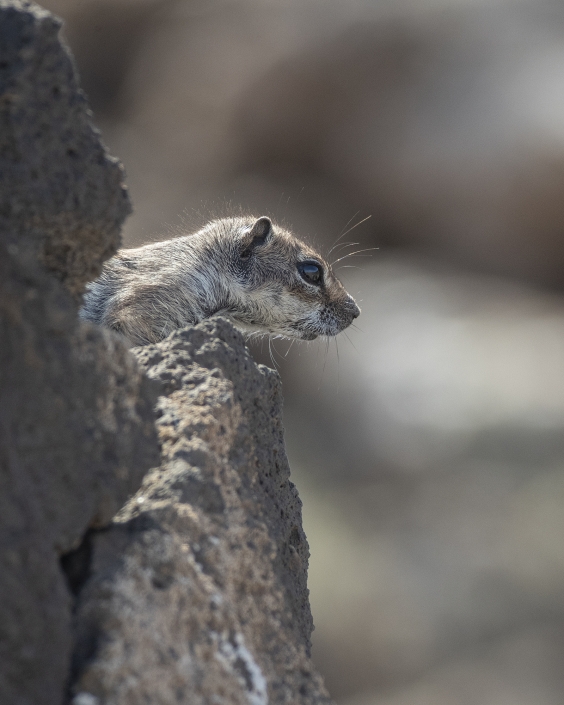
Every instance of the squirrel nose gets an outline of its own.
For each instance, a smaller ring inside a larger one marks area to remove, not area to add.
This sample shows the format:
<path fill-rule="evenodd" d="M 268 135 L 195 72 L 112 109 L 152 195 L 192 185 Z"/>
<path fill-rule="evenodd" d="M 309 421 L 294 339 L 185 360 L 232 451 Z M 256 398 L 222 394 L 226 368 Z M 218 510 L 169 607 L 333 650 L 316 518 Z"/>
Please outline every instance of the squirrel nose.
<path fill-rule="evenodd" d="M 358 318 L 361 312 L 360 309 L 352 297 L 349 296 L 348 302 L 349 306 L 353 319 L 354 319 Z"/>

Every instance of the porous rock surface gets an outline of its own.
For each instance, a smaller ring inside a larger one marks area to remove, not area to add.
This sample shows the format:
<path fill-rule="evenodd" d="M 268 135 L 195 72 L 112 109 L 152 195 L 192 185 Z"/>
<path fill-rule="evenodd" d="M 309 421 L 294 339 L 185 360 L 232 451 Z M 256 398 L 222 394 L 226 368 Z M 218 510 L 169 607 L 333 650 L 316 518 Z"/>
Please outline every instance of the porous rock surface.
<path fill-rule="evenodd" d="M 5 705 L 207 704 L 325 703 L 329 700 L 308 656 L 312 624 L 306 588 L 308 549 L 302 529 L 299 497 L 291 481 L 283 444 L 279 380 L 276 374 L 252 362 L 238 333 L 225 321 L 210 321 L 132 354 L 116 335 L 77 320 L 79 294 L 117 245 L 120 225 L 129 207 L 118 163 L 108 156 L 93 127 L 67 51 L 56 38 L 60 23 L 36 5 L 22 0 L 0 0 L 0 704 Z"/>
<path fill-rule="evenodd" d="M 0 192 L 0 227 L 13 252 L 23 256 L 35 253 L 75 296 L 82 292 L 86 283 L 98 275 L 104 260 L 115 253 L 120 242 L 120 227 L 131 208 L 123 180 L 123 169 L 117 160 L 109 156 L 90 120 L 91 116 L 84 96 L 79 88 L 71 56 L 58 37 L 61 21 L 35 4 L 21 0 L 0 0 L 0 152 L 2 188 Z"/>
<path fill-rule="evenodd" d="M 25 271 L 0 243 L 0 702 L 12 705 L 60 704 L 68 674 L 71 645 L 71 598 L 58 558 L 79 544 L 87 527 L 107 524 L 126 498 L 137 489 L 145 471 L 159 460 L 153 421 L 151 390 L 124 345 L 106 332 L 78 323 L 74 304 L 56 279 Z"/>
<path fill-rule="evenodd" d="M 76 85 L 71 60 L 57 38 L 60 22 L 33 4 L 0 0 L 0 703 L 8 705 L 61 705 L 68 677 L 72 643 L 71 626 L 72 599 L 59 559 L 80 543 L 87 528 L 105 525 L 138 487 L 146 470 L 158 463 L 159 454 L 152 407 L 155 396 L 125 346 L 111 334 L 78 322 L 76 301 L 72 298 L 101 263 L 101 258 L 115 248 L 121 223 L 128 207 L 120 181 L 121 169 L 106 153 L 89 121 L 84 99 Z M 67 287 L 46 270 L 46 262 Z"/>
<path fill-rule="evenodd" d="M 163 464 L 147 474 L 138 493 L 126 504 L 109 528 L 92 534 L 90 577 L 82 587 L 77 602 L 73 693 L 77 704 L 88 702 L 104 705 L 133 705 L 137 702 L 242 705 L 329 703 L 329 698 L 308 657 L 312 625 L 306 582 L 309 551 L 301 523 L 301 502 L 292 482 L 283 442 L 280 383 L 277 373 L 253 362 L 239 333 L 223 319 L 209 320 L 191 329 L 179 330 L 161 343 L 134 350 L 147 375 L 163 384 L 164 392 L 156 406 Z"/>

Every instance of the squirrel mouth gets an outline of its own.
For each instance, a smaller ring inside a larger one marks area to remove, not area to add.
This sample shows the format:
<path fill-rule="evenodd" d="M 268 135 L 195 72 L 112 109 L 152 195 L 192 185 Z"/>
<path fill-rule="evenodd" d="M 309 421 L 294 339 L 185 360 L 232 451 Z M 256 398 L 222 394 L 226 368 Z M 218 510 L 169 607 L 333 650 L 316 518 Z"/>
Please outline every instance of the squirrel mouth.
<path fill-rule="evenodd" d="M 316 339 L 318 336 L 318 334 L 314 332 L 301 332 L 300 335 L 300 339 L 304 340 L 309 341 Z"/>

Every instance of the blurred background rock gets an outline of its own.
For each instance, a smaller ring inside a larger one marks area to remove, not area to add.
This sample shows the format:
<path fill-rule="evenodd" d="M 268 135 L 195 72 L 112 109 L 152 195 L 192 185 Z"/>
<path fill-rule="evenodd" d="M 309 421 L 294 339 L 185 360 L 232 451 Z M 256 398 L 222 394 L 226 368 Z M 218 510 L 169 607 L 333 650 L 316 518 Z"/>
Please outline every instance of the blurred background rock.
<path fill-rule="evenodd" d="M 558 0 L 346 0 L 51 0 L 41 3 L 67 20 L 65 31 L 104 140 L 125 163 L 135 211 L 124 229 L 128 247 L 196 228 L 208 218 L 241 209 L 275 217 L 326 252 L 343 232 L 371 215 L 341 240 L 361 245 L 335 249 L 334 259 L 356 249 L 379 247 L 372 258 L 343 260 L 340 275 L 364 308 L 358 327 L 331 344 L 275 345 L 274 353 L 285 385 L 287 441 L 292 469 L 304 502 L 304 521 L 312 551 L 310 574 L 315 658 L 338 705 L 562 705 L 564 694 L 564 5 Z M 254 351 L 269 364 L 268 344 Z"/>

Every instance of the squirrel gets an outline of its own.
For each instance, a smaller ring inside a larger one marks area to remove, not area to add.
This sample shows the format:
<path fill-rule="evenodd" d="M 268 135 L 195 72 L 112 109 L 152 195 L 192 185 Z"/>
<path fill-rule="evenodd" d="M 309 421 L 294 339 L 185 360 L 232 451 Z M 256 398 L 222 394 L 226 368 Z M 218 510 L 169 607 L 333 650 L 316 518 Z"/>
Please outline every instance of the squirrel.
<path fill-rule="evenodd" d="M 248 216 L 213 220 L 196 233 L 131 249 L 123 249 L 105 263 L 100 276 L 87 287 L 79 317 L 120 332 L 133 346 L 159 342 L 176 329 L 195 324 L 216 314 L 226 317 L 244 334 L 280 337 L 310 341 L 320 336 L 335 336 L 349 326 L 360 313 L 360 309 L 322 257 L 288 231 L 272 223 L 269 218 Z"/>

